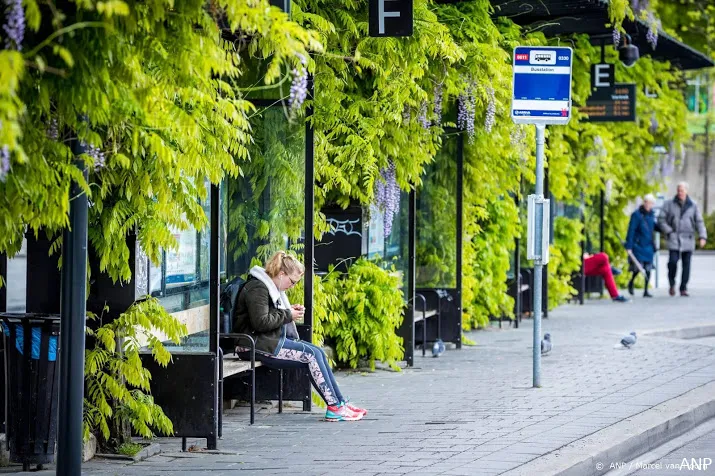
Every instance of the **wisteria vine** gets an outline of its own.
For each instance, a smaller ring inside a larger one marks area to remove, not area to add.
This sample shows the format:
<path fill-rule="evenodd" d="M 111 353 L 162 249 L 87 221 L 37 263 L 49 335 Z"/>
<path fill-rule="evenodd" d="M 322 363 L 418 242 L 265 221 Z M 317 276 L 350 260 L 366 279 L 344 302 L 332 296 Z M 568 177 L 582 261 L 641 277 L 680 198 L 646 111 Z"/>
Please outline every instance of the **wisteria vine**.
<path fill-rule="evenodd" d="M 459 95 L 458 108 L 458 116 L 457 118 L 458 128 L 466 132 L 471 143 L 473 141 L 475 133 L 475 124 L 476 102 L 475 85 L 473 81 L 470 81 L 466 91 Z"/>
<path fill-rule="evenodd" d="M 8 146 L 3 146 L 0 150 L 0 182 L 5 182 L 6 177 L 10 170 L 10 154 Z"/>
<path fill-rule="evenodd" d="M 25 15 L 21 0 L 4 0 L 6 11 L 6 22 L 3 26 L 3 29 L 7 36 L 5 40 L 5 49 L 15 49 L 21 52 L 25 31 Z"/>
<path fill-rule="evenodd" d="M 383 228 L 385 237 L 390 236 L 394 217 L 399 212 L 400 196 L 400 189 L 396 179 L 396 166 L 394 161 L 390 160 L 388 166 L 380 172 L 382 180 L 377 180 L 375 187 L 375 198 L 377 206 L 384 211 L 384 219 Z"/>
<path fill-rule="evenodd" d="M 302 55 L 298 55 L 301 66 L 293 69 L 292 74 L 293 78 L 289 94 L 289 98 L 288 102 L 291 110 L 294 111 L 300 109 L 307 97 L 308 91 L 308 82 L 307 61 L 306 57 Z"/>
<path fill-rule="evenodd" d="M 434 103 L 433 110 L 435 118 L 435 125 L 440 126 L 442 121 L 443 103 L 443 85 L 440 83 L 434 86 Z"/>
<path fill-rule="evenodd" d="M 488 102 L 487 105 L 487 109 L 485 119 L 485 131 L 490 134 L 495 123 L 496 106 L 495 93 L 494 89 L 490 84 L 486 89 Z"/>

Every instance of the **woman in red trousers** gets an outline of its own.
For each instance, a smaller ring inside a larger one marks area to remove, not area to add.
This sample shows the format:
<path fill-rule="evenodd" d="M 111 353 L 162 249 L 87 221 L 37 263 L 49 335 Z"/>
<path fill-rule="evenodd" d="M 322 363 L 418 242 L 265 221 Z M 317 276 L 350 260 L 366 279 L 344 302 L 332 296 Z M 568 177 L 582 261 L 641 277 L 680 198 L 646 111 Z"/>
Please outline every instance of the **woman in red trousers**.
<path fill-rule="evenodd" d="M 599 276 L 603 279 L 610 296 L 614 302 L 627 302 L 630 300 L 619 293 L 613 276 L 612 269 L 608 256 L 606 253 L 601 252 L 593 255 L 585 254 L 584 257 L 584 272 L 585 276 Z"/>

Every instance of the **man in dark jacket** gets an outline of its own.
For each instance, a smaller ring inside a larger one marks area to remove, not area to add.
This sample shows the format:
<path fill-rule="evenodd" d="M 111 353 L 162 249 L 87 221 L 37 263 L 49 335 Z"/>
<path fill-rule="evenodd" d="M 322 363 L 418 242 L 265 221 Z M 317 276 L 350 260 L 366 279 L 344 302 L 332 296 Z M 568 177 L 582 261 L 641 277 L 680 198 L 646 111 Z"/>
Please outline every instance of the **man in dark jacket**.
<path fill-rule="evenodd" d="M 667 244 L 669 251 L 669 261 L 668 265 L 670 289 L 670 296 L 675 296 L 675 280 L 678 260 L 682 258 L 683 266 L 680 287 L 680 296 L 688 297 L 687 284 L 689 279 L 691 258 L 696 245 L 695 236 L 697 232 L 701 248 L 705 246 L 707 235 L 705 225 L 701 214 L 697 206 L 688 195 L 688 184 L 682 181 L 677 187 L 677 194 L 672 201 L 666 201 L 659 219 L 659 226 L 667 238 Z"/>
<path fill-rule="evenodd" d="M 629 294 L 634 295 L 634 282 L 641 269 L 645 272 L 645 282 L 644 297 L 649 298 L 653 296 L 648 292 L 648 288 L 655 250 L 654 235 L 655 228 L 659 228 L 655 221 L 655 216 L 653 210 L 655 203 L 655 198 L 651 193 L 644 197 L 644 203 L 635 211 L 631 215 L 625 246 L 628 251 L 631 267 L 632 276 L 628 285 Z M 634 258 L 639 263 L 633 262 Z"/>

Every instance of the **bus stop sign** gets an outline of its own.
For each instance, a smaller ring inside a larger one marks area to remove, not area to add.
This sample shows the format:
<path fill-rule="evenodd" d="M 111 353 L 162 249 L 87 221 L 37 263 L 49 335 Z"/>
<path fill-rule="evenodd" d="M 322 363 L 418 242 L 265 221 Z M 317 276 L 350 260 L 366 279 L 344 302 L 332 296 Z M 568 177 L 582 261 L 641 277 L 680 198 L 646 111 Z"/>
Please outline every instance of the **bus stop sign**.
<path fill-rule="evenodd" d="M 512 118 L 515 123 L 522 124 L 564 125 L 568 123 L 571 117 L 571 84 L 573 52 L 571 48 L 565 47 L 529 47 L 519 46 L 514 49 L 513 60 L 513 73 Z"/>

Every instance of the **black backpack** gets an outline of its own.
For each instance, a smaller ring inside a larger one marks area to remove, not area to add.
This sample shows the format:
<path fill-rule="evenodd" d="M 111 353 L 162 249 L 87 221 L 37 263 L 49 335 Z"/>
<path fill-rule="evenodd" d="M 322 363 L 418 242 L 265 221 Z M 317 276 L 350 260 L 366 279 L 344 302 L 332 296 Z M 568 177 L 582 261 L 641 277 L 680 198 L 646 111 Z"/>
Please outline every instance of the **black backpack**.
<path fill-rule="evenodd" d="M 232 332 L 234 314 L 238 296 L 246 283 L 246 281 L 239 276 L 226 284 L 220 296 L 220 304 L 221 326 L 220 333 L 224 334 Z"/>

